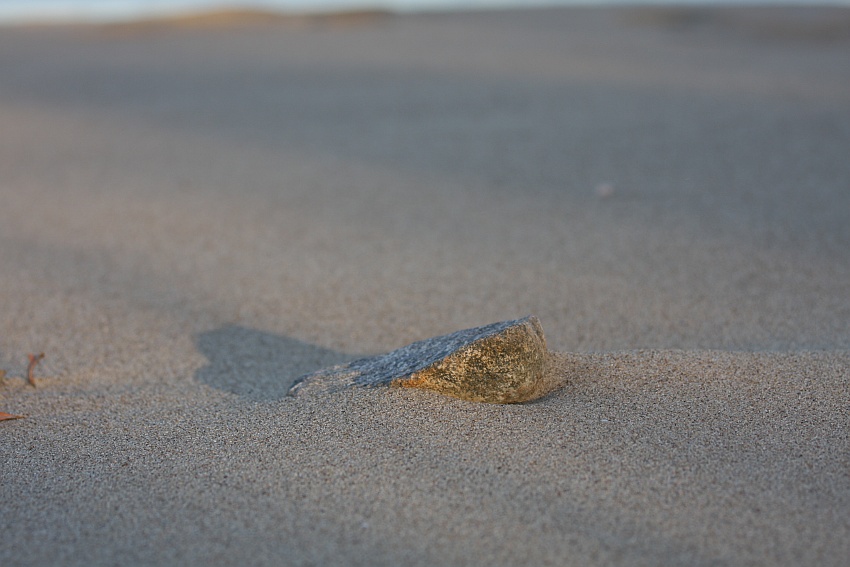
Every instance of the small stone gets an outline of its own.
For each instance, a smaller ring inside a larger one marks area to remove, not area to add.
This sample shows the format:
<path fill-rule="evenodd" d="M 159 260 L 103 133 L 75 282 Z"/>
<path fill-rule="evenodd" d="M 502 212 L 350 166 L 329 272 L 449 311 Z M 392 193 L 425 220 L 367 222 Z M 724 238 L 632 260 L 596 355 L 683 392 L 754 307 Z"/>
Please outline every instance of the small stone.
<path fill-rule="evenodd" d="M 531 316 L 520 319 L 491 324 L 417 342 L 383 355 L 356 360 L 350 363 L 318 371 L 298 379 L 290 390 L 290 395 L 300 395 L 310 391 L 333 391 L 353 386 L 380 386 L 385 385 L 426 389 L 469 401 L 496 403 L 518 403 L 538 398 L 550 391 L 545 378 L 547 351 L 543 330 L 537 318 Z"/>
<path fill-rule="evenodd" d="M 597 197 L 601 199 L 605 199 L 609 198 L 613 196 L 615 192 L 615 186 L 611 183 L 600 183 L 595 187 L 594 191 Z"/>

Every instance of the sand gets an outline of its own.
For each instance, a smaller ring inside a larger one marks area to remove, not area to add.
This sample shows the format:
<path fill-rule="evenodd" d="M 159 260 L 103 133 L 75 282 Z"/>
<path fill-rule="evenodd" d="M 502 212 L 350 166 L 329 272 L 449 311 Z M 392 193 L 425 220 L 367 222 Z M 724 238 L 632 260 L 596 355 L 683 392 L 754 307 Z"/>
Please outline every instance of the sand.
<path fill-rule="evenodd" d="M 848 10 L 749 9 L 745 10 L 574 9 L 381 17 L 349 26 L 234 25 L 109 28 L 78 26 L 0 28 L 0 366 L 9 373 L 0 391 L 0 410 L 27 417 L 0 423 L 0 563 L 5 565 L 846 565 L 850 552 L 850 94 Z M 540 317 L 563 388 L 534 403 L 504 406 L 470 403 L 415 389 L 352 389 L 328 395 L 287 398 L 289 384 L 305 373 L 432 336 L 529 314 Z M 27 354 L 44 351 L 35 389 L 25 383 Z"/>

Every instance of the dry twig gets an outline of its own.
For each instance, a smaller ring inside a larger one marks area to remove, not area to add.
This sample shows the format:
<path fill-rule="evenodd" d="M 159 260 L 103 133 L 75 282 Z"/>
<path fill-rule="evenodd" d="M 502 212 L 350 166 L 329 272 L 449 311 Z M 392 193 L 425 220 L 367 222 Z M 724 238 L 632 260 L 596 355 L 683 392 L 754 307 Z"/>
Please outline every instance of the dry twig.
<path fill-rule="evenodd" d="M 19 419 L 23 418 L 26 416 L 11 414 L 0 411 L 0 421 Z M 6 375 L 6 371 L 0 368 L 0 385 L 3 385 Z"/>
<path fill-rule="evenodd" d="M 29 365 L 27 371 L 27 379 L 30 385 L 36 387 L 34 376 L 34 370 L 37 365 L 44 357 L 44 353 L 41 353 L 37 355 L 32 354 L 28 354 L 29 361 Z"/>

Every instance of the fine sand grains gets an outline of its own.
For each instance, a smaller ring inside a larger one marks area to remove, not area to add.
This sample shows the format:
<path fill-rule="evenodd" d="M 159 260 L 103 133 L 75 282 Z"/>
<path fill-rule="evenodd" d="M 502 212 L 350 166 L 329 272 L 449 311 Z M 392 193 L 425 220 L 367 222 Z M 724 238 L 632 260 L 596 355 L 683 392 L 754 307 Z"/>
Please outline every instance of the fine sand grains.
<path fill-rule="evenodd" d="M 126 34 L 73 26 L 0 28 L 0 371 L 0 410 L 25 418 L 0 421 L 0 563 L 5 567 L 40 565 L 558 565 L 809 565 L 846 567 L 850 551 L 850 190 L 850 45 L 839 29 L 847 9 L 785 8 L 684 12 L 573 8 L 392 16 L 350 25 L 175 25 Z M 390 352 L 421 340 L 530 314 L 540 316 L 551 355 L 545 376 L 561 386 L 531 403 L 479 404 L 412 388 L 348 388 L 313 396 L 286 396 L 298 376 Z M 33 388 L 27 384 L 27 353 L 42 353 Z"/>

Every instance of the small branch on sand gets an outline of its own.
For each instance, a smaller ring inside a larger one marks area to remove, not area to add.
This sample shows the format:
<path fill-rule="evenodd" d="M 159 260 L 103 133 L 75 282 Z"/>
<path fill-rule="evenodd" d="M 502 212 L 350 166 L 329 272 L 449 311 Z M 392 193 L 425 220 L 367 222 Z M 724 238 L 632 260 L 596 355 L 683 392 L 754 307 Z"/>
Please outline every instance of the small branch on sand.
<path fill-rule="evenodd" d="M 25 417 L 26 416 L 10 414 L 4 412 L 0 412 L 0 421 L 19 419 L 21 419 Z"/>
<path fill-rule="evenodd" d="M 27 371 L 27 379 L 30 385 L 36 387 L 34 376 L 34 370 L 37 365 L 44 357 L 44 353 L 41 353 L 37 355 L 32 354 L 28 354 L 29 363 Z"/>
<path fill-rule="evenodd" d="M 11 414 L 0 411 L 0 421 L 20 419 L 24 418 L 26 416 Z M 5 380 L 6 375 L 6 371 L 0 368 L 0 385 L 3 385 Z"/>

